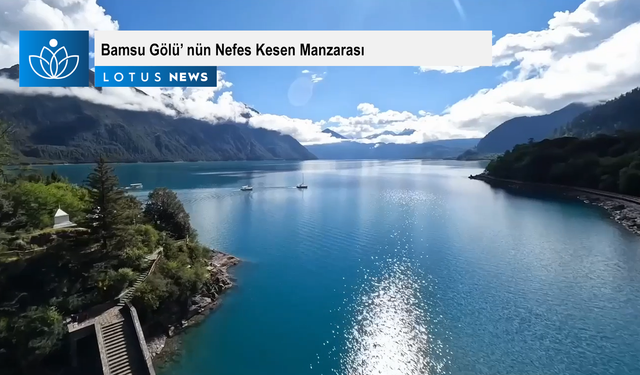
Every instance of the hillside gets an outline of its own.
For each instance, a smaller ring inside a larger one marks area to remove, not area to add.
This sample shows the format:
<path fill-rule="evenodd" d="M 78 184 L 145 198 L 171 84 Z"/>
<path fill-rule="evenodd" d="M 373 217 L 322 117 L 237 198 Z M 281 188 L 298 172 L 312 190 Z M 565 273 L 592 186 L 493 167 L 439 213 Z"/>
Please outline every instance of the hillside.
<path fill-rule="evenodd" d="M 185 117 L 176 118 L 155 112 L 130 111 L 83 101 L 74 97 L 26 96 L 0 92 L 0 119 L 13 124 L 11 140 L 21 162 L 93 162 L 101 155 L 114 162 L 201 161 L 232 160 L 270 160 L 277 159 L 300 160 L 316 159 L 314 155 L 292 137 L 273 131 L 237 123 L 225 123 L 213 125 L 207 122 Z M 9 69 L 0 70 L 1 74 L 17 80 L 17 65 Z M 247 116 L 256 111 L 247 108 Z"/>
<path fill-rule="evenodd" d="M 555 133 L 558 136 L 589 137 L 599 134 L 614 134 L 618 131 L 622 130 L 631 131 L 640 131 L 640 87 L 636 89 L 608 102 L 595 107 L 589 111 L 578 116 L 565 126 L 559 128 Z"/>
<path fill-rule="evenodd" d="M 552 135 L 555 129 L 566 124 L 585 111 L 589 108 L 581 104 L 571 104 L 561 109 L 546 115 L 522 117 L 514 118 L 503 123 L 487 134 L 484 138 L 480 140 L 477 146 L 477 151 L 481 154 L 502 153 L 513 148 L 517 144 L 527 143 L 531 137 L 534 141 L 539 141 Z"/>
<path fill-rule="evenodd" d="M 541 183 L 548 183 L 591 188 L 640 196 L 640 89 L 635 89 L 627 94 L 595 107 L 577 117 L 566 126 L 560 129 L 557 133 L 574 135 L 518 145 L 489 163 L 486 169 L 489 175 L 498 178 Z"/>
<path fill-rule="evenodd" d="M 328 144 L 309 145 L 307 148 L 320 159 L 339 160 L 348 159 L 438 159 L 453 158 L 476 143 L 479 139 L 453 139 L 451 140 L 441 140 L 419 144 L 415 143 L 412 144 L 362 143 L 354 141 L 346 141 L 338 143 Z"/>

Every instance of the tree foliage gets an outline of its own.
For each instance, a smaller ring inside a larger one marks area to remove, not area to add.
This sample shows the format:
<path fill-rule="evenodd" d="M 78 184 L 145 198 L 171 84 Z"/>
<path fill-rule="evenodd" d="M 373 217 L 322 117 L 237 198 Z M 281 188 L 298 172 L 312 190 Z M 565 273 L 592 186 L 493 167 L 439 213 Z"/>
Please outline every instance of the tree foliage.
<path fill-rule="evenodd" d="M 640 133 L 626 132 L 615 135 L 600 135 L 590 138 L 582 139 L 566 137 L 519 145 L 489 163 L 486 169 L 490 175 L 499 178 L 518 180 L 529 182 L 548 183 L 584 187 L 640 196 Z"/>
<path fill-rule="evenodd" d="M 207 268 L 207 261 L 212 251 L 196 242 L 178 242 L 168 239 L 163 243 L 164 257 L 155 273 L 150 277 L 138 288 L 134 297 L 134 303 L 143 317 L 148 317 L 162 310 L 162 314 L 169 313 L 177 307 L 186 309 L 189 297 L 198 292 L 209 278 L 209 272 Z"/>
<path fill-rule="evenodd" d="M 12 320 L 6 321 L 4 329 L 9 331 L 4 333 L 11 338 L 12 346 L 10 347 L 18 357 L 24 363 L 34 362 L 40 360 L 60 346 L 63 337 L 65 333 L 62 316 L 52 307 L 31 307 L 24 313 Z"/>
<path fill-rule="evenodd" d="M 155 226 L 158 230 L 169 233 L 175 239 L 183 239 L 190 235 L 194 235 L 195 231 L 191 227 L 189 215 L 178 198 L 175 192 L 166 188 L 155 188 L 148 196 L 148 200 L 144 207 L 144 215 L 151 224 Z"/>
<path fill-rule="evenodd" d="M 90 228 L 101 241 L 103 248 L 107 248 L 116 235 L 117 228 L 124 223 L 124 192 L 119 186 L 119 182 L 112 167 L 108 165 L 102 156 L 98 161 L 97 165 L 87 178 L 86 183 L 89 190 L 89 195 L 91 202 L 88 218 Z"/>
<path fill-rule="evenodd" d="M 80 187 L 61 182 L 57 182 L 46 185 L 42 183 L 20 181 L 8 187 L 5 193 L 5 197 L 9 203 L 9 208 L 14 216 L 24 218 L 23 223 L 25 227 L 35 229 L 41 229 L 52 226 L 54 214 L 58 208 L 61 208 L 70 215 L 71 219 L 79 222 L 83 221 L 83 214 L 89 206 L 89 195 L 87 190 Z"/>

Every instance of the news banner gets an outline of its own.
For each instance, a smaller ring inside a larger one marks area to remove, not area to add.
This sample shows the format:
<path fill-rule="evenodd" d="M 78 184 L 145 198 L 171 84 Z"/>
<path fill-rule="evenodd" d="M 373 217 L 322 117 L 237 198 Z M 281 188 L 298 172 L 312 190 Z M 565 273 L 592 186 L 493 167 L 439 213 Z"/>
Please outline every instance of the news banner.
<path fill-rule="evenodd" d="M 215 87 L 217 82 L 217 66 L 290 66 L 311 67 L 356 66 L 491 66 L 492 31 L 125 31 L 95 31 L 92 36 L 88 31 L 26 31 L 20 31 L 20 87 Z"/>

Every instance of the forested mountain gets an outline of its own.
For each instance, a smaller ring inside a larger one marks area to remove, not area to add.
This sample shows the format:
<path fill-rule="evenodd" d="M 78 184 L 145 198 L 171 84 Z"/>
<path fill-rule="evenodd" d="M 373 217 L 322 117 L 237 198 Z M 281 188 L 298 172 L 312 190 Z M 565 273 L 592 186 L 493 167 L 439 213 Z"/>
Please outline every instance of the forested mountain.
<path fill-rule="evenodd" d="M 640 196 L 640 89 L 635 89 L 627 94 L 595 107 L 577 117 L 566 126 L 560 129 L 557 133 L 575 135 L 580 137 L 562 137 L 518 145 L 487 165 L 487 172 L 493 177 L 531 182 L 548 183 L 592 188 Z"/>
<path fill-rule="evenodd" d="M 588 111 L 583 113 L 564 126 L 558 128 L 554 135 L 558 136 L 590 137 L 599 134 L 613 134 L 620 130 L 631 131 L 640 131 L 640 88 L 637 88 L 617 98 L 595 107 Z"/>
<path fill-rule="evenodd" d="M 110 161 L 128 162 L 246 160 L 284 159 L 295 160 L 315 159 L 314 155 L 292 137 L 273 131 L 232 122 L 213 125 L 207 122 L 185 117 L 173 117 L 155 112 L 130 111 L 92 103 L 73 97 L 56 97 L 44 95 L 30 96 L 7 93 L 0 93 L 0 119 L 12 124 L 10 139 L 18 153 L 19 160 L 29 162 L 93 162 L 102 154 Z M 0 70 L 0 74 L 13 79 L 18 79 L 16 66 Z M 251 116 L 254 110 L 247 108 L 247 116 Z"/>

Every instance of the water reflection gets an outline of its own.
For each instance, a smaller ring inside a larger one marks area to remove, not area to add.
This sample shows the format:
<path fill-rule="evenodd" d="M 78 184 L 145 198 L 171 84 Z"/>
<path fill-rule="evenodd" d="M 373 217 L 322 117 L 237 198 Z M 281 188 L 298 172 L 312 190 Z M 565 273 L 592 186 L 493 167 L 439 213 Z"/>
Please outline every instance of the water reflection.
<path fill-rule="evenodd" d="M 429 334 L 437 328 L 437 319 L 433 317 L 428 305 L 428 299 L 421 295 L 423 290 L 430 291 L 428 279 L 419 278 L 408 262 L 396 260 L 395 264 L 390 261 L 383 268 L 388 270 L 378 277 L 365 275 L 367 282 L 363 287 L 354 305 L 352 328 L 346 332 L 346 347 L 343 351 L 341 374 L 352 375 L 361 375 L 382 374 L 386 375 L 445 374 L 446 352 L 441 342 Z"/>

